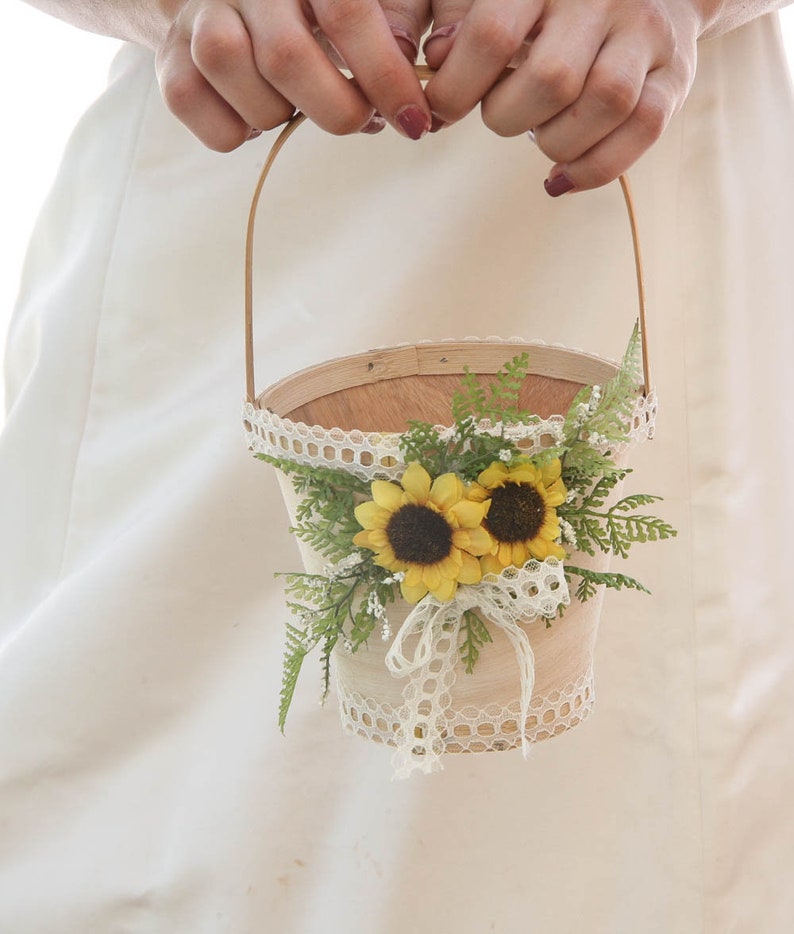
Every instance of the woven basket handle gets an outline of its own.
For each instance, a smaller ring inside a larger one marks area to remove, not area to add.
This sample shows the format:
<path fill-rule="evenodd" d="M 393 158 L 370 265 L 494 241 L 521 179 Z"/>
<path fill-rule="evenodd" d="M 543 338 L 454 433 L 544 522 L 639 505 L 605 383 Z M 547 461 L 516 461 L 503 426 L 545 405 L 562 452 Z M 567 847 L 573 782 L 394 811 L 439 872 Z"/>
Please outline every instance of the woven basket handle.
<path fill-rule="evenodd" d="M 253 342 L 253 256 L 255 219 L 262 189 L 276 158 L 288 139 L 306 119 L 304 114 L 296 113 L 285 126 L 273 144 L 263 167 L 252 199 L 247 226 L 245 262 L 245 344 L 246 398 L 249 403 L 255 403 L 255 388 Z M 619 178 L 627 210 L 631 230 L 638 292 L 639 319 L 644 386 L 643 391 L 646 395 L 651 388 L 647 341 L 645 281 L 634 204 L 628 179 L 625 174 Z M 427 66 L 418 65 L 414 67 L 420 80 L 428 80 L 435 72 Z"/>

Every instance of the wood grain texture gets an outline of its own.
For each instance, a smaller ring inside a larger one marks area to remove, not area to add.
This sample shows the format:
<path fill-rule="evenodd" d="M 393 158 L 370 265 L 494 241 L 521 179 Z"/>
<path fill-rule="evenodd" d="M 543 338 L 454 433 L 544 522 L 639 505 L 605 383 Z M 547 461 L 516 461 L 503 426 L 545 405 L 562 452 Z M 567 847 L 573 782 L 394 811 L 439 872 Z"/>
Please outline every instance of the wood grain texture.
<path fill-rule="evenodd" d="M 531 372 L 524 381 L 519 398 L 521 407 L 545 418 L 552 414 L 566 414 L 572 400 L 582 385 L 607 382 L 617 371 L 617 366 L 592 355 L 562 348 L 493 341 L 476 342 L 443 342 L 383 349 L 334 360 L 303 370 L 276 383 L 260 396 L 258 405 L 293 421 L 350 431 L 404 431 L 410 419 L 419 419 L 438 424 L 451 424 L 451 400 L 466 366 L 487 384 L 494 381 L 493 375 L 515 356 L 525 350 L 529 351 Z"/>

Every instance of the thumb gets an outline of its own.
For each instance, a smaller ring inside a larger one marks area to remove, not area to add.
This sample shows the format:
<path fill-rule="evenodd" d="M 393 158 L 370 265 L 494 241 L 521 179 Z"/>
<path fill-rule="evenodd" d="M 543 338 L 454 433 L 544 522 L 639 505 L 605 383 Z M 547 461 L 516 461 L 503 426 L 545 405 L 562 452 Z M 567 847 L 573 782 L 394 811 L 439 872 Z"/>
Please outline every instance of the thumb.
<path fill-rule="evenodd" d="M 432 31 L 425 41 L 423 48 L 426 62 L 432 68 L 437 69 L 441 67 L 453 45 L 455 37 L 462 22 L 473 5 L 473 0 L 432 0 L 432 11 L 433 27 Z"/>

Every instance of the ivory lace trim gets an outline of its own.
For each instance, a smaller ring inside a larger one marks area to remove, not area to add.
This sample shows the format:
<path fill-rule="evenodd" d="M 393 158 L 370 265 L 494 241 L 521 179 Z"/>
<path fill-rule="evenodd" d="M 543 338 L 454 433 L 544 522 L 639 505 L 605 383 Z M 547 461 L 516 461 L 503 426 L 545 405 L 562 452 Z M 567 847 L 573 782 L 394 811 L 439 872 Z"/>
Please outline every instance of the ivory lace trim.
<path fill-rule="evenodd" d="M 386 433 L 350 431 L 295 422 L 245 402 L 243 409 L 243 421 L 247 444 L 251 451 L 308 465 L 345 470 L 367 481 L 377 478 L 399 479 L 404 471 L 399 444 L 399 432 Z M 505 433 L 530 457 L 559 440 L 565 420 L 564 415 L 553 415 L 527 426 L 511 426 Z M 634 442 L 653 437 L 658 404 L 654 391 L 645 396 L 639 396 L 632 416 L 628 444 L 611 448 L 617 454 Z M 481 422 L 481 430 L 498 432 L 501 427 Z M 454 429 L 438 426 L 442 435 L 451 433 Z"/>
<path fill-rule="evenodd" d="M 447 710 L 443 740 L 446 753 L 502 751 L 520 746 L 522 741 L 520 730 L 520 703 L 518 699 L 505 706 L 490 704 L 482 708 L 470 706 Z M 551 738 L 582 723 L 593 709 L 595 698 L 593 671 L 590 667 L 577 681 L 542 698 L 532 698 L 525 726 L 527 742 L 536 743 Z M 348 688 L 337 674 L 337 687 L 342 725 L 346 733 L 393 746 L 404 721 L 400 709 L 386 703 L 381 704 Z"/>

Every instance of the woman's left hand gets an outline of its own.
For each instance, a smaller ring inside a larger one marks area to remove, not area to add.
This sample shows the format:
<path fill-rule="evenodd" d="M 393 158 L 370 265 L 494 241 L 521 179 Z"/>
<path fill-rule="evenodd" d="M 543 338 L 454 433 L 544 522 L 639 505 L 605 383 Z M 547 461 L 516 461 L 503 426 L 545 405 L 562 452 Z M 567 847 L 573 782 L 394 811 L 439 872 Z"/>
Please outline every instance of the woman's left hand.
<path fill-rule="evenodd" d="M 533 129 L 539 148 L 555 162 L 546 187 L 551 195 L 601 186 L 618 177 L 656 141 L 687 96 L 695 74 L 698 38 L 705 26 L 704 0 L 433 0 L 434 27 L 425 45 L 426 60 L 439 71 L 426 86 L 426 97 L 438 121 L 456 122 L 481 101 L 484 123 L 501 136 L 514 136 Z"/>

